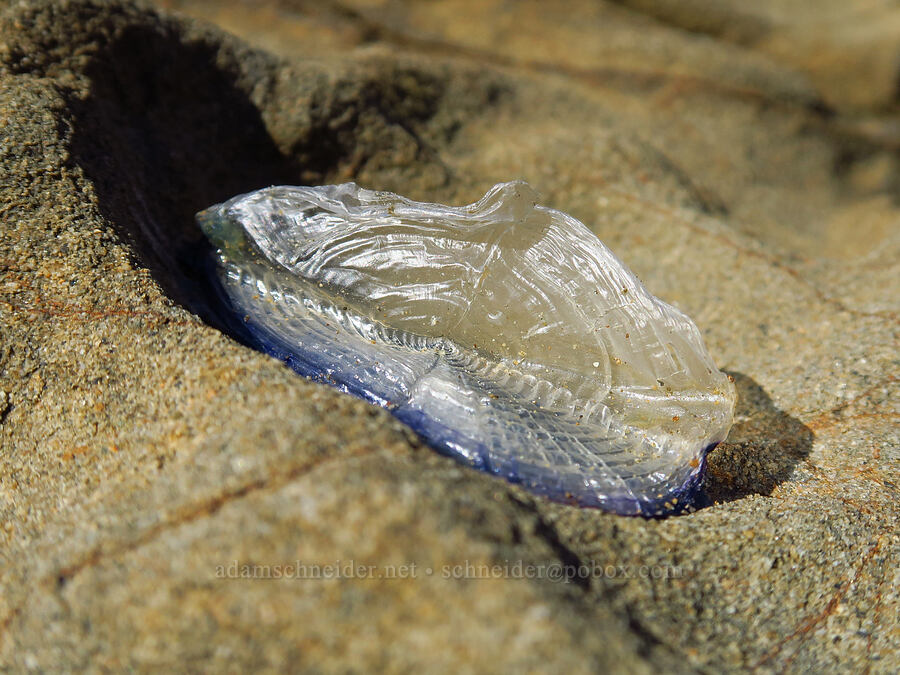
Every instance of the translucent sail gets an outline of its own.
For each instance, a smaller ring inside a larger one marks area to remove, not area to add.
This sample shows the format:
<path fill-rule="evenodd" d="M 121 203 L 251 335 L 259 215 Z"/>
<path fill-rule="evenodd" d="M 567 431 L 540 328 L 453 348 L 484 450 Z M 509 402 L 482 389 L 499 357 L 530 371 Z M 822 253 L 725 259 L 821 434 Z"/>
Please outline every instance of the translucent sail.
<path fill-rule="evenodd" d="M 352 183 L 314 187 L 273 187 L 233 198 L 198 214 L 198 222 L 217 250 L 216 273 L 224 296 L 259 348 L 286 361 L 299 372 L 386 407 L 437 449 L 550 498 L 627 514 L 658 515 L 688 506 L 700 481 L 707 451 L 725 438 L 732 422 L 736 391 L 726 375 L 717 370 L 695 325 L 686 315 L 651 295 L 636 277 L 580 222 L 558 211 L 536 205 L 536 195 L 526 183 L 514 182 L 496 185 L 477 203 L 460 207 L 415 202 L 393 194 L 363 189 Z"/>

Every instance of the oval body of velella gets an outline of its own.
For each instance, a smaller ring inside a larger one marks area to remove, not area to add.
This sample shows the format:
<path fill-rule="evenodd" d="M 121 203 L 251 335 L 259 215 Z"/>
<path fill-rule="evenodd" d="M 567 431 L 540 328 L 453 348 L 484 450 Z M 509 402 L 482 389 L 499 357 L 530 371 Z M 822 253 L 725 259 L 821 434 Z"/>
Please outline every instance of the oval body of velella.
<path fill-rule="evenodd" d="M 659 515 L 689 507 L 701 481 L 707 451 L 725 438 L 732 421 L 736 393 L 728 377 L 716 368 L 694 323 L 683 313 L 654 297 L 591 231 L 570 216 L 536 204 L 536 194 L 523 181 L 496 185 L 479 202 L 461 207 L 415 202 L 390 193 L 370 191 L 351 183 L 313 187 L 273 187 L 237 197 L 198 213 L 198 223 L 216 249 L 216 274 L 222 295 L 255 346 L 288 362 L 296 371 L 385 407 L 438 450 L 553 499 L 628 514 Z"/>

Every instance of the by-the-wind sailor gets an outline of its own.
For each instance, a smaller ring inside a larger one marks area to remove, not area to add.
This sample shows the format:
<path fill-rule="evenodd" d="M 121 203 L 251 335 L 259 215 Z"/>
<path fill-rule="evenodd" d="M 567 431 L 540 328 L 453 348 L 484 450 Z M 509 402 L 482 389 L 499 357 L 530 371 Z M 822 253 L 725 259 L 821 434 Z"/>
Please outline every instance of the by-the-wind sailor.
<path fill-rule="evenodd" d="M 363 189 L 352 183 L 314 187 L 273 187 L 237 197 L 197 214 L 199 224 L 217 250 L 216 273 L 223 299 L 243 322 L 243 332 L 257 347 L 288 362 L 295 370 L 385 407 L 437 449 L 548 497 L 625 514 L 656 515 L 684 508 L 697 493 L 709 449 L 724 439 L 732 423 L 735 391 L 728 377 L 716 368 L 695 325 L 686 315 L 652 296 L 639 281 L 582 223 L 558 211 L 535 205 L 536 195 L 523 181 L 496 185 L 480 201 L 462 208 L 415 202 L 393 194 Z"/>

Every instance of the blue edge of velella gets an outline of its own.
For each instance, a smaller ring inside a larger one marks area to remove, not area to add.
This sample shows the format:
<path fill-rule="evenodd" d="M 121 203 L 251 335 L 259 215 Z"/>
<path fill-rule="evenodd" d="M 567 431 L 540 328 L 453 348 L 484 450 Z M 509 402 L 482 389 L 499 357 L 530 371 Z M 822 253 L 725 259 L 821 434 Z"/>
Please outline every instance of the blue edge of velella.
<path fill-rule="evenodd" d="M 326 374 L 328 364 L 315 362 L 315 352 L 289 349 L 264 328 L 238 315 L 232 308 L 225 292 L 217 282 L 213 282 L 219 301 L 214 313 L 218 321 L 227 332 L 248 346 L 282 361 L 302 376 L 327 385 L 388 410 L 394 417 L 411 429 L 430 446 L 442 454 L 453 458 L 468 466 L 503 478 L 510 483 L 521 485 L 530 492 L 559 503 L 598 509 L 616 514 L 654 518 L 666 517 L 708 506 L 709 501 L 702 487 L 708 454 L 718 443 L 714 443 L 703 450 L 698 465 L 683 484 L 663 496 L 644 499 L 614 498 L 600 498 L 596 493 L 586 490 L 578 494 L 567 492 L 562 493 L 552 485 L 524 481 L 515 469 L 495 467 L 490 463 L 488 447 L 483 444 L 472 445 L 472 439 L 437 421 L 419 410 L 392 406 L 361 384 L 335 373 Z M 476 459 L 464 458 L 453 446 L 465 446 Z"/>

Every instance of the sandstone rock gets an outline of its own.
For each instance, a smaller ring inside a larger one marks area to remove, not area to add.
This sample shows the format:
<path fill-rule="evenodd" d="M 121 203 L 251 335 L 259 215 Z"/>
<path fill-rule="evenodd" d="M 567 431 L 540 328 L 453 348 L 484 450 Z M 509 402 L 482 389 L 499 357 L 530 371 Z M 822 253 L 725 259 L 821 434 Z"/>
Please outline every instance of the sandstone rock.
<path fill-rule="evenodd" d="M 615 21 L 614 62 L 561 59 L 579 29 L 603 41 L 603 22 L 581 14 L 551 31 L 534 3 L 507 20 L 506 31 L 545 36 L 530 60 L 488 52 L 496 24 L 467 33 L 459 11 L 447 13 L 446 33 L 399 30 L 392 13 L 307 11 L 295 5 L 286 16 L 322 28 L 317 57 L 272 56 L 216 29 L 126 3 L 43 0 L 4 3 L 0 40 L 0 411 L 0 664 L 11 669 L 370 669 L 691 671 L 705 669 L 897 670 L 897 362 L 897 158 L 888 113 L 865 122 L 824 111 L 820 92 L 803 73 L 751 50 L 599 4 Z M 279 363 L 240 345 L 208 323 L 191 252 L 200 237 L 192 213 L 237 193 L 274 184 L 349 180 L 442 203 L 468 203 L 500 179 L 525 178 L 552 204 L 583 219 L 655 291 L 695 318 L 717 363 L 735 377 L 739 396 L 735 428 L 710 460 L 709 507 L 689 516 L 647 522 L 551 504 L 433 454 L 381 411 L 299 378 Z M 441 25 L 442 3 L 409 19 Z"/>

